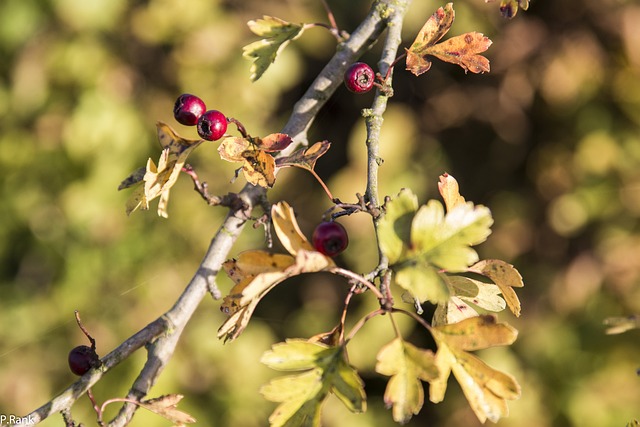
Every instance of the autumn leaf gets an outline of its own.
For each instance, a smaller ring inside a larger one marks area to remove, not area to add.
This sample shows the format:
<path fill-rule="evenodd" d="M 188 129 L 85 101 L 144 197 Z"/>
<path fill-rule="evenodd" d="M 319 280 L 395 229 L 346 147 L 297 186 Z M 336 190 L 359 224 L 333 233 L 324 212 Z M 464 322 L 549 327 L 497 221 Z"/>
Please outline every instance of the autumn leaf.
<path fill-rule="evenodd" d="M 501 289 L 496 285 L 492 283 L 487 283 L 468 277 L 460 275 L 445 275 L 444 279 L 451 293 L 450 299 L 443 303 L 439 303 L 433 317 L 433 325 L 441 325 L 458 322 L 470 317 L 479 316 L 476 307 L 489 311 L 498 312 L 502 311 L 506 306 L 505 301 L 501 295 Z"/>
<path fill-rule="evenodd" d="M 355 370 L 348 364 L 342 346 L 331 347 L 321 343 L 290 339 L 283 343 L 276 344 L 262 356 L 261 361 L 270 368 L 281 371 L 302 371 L 301 373 L 277 378 L 262 387 L 261 392 L 269 401 L 281 403 L 269 417 L 271 427 L 288 426 L 320 426 L 320 407 L 329 394 L 333 394 L 341 400 L 350 411 L 358 413 L 366 411 L 366 398 L 362 381 Z"/>
<path fill-rule="evenodd" d="M 278 18 L 264 15 L 262 19 L 252 20 L 247 23 L 248 26 L 253 33 L 263 38 L 243 47 L 243 56 L 253 61 L 251 68 L 251 81 L 257 81 L 264 73 L 272 63 L 276 60 L 277 56 L 289 42 L 299 37 L 304 30 L 304 26 L 299 24 L 293 24 Z"/>
<path fill-rule="evenodd" d="M 605 319 L 604 323 L 607 327 L 606 334 L 610 335 L 623 333 L 635 329 L 640 329 L 640 315 L 635 314 L 625 317 L 610 317 Z"/>
<path fill-rule="evenodd" d="M 229 316 L 218 330 L 217 337 L 226 341 L 235 339 L 243 332 L 260 300 L 276 286 L 288 278 L 299 274 L 327 270 L 335 266 L 332 259 L 316 251 L 301 232 L 297 223 L 293 209 L 285 201 L 273 205 L 271 214 L 276 234 L 289 254 L 274 254 L 259 250 L 252 250 L 243 252 L 235 259 L 229 260 L 223 264 L 224 271 L 236 283 L 224 298 L 220 309 Z"/>
<path fill-rule="evenodd" d="M 464 34 L 453 37 L 443 42 L 438 43 L 441 38 L 449 31 L 455 18 L 455 14 L 452 3 L 448 3 L 444 8 L 439 8 L 427 21 L 410 47 L 407 51 L 406 69 L 418 76 L 428 71 L 432 64 L 427 56 L 433 56 L 443 61 L 458 65 L 468 72 L 479 73 L 488 72 L 490 68 L 488 59 L 478 54 L 487 50 L 492 43 L 490 39 L 480 33 L 474 32 Z"/>
<path fill-rule="evenodd" d="M 439 376 L 430 383 L 430 400 L 436 404 L 444 399 L 449 375 L 453 373 L 476 416 L 483 424 L 487 419 L 496 423 L 500 418 L 508 415 L 507 400 L 514 400 L 520 398 L 521 390 L 515 379 L 510 375 L 491 368 L 474 355 L 468 352 L 495 346 L 508 345 L 514 342 L 517 336 L 517 331 L 505 323 L 497 323 L 494 316 L 485 316 L 470 317 L 455 324 L 443 325 L 432 328 L 432 333 L 438 347 L 435 358 L 435 363 L 438 368 Z"/>
<path fill-rule="evenodd" d="M 187 424 L 195 423 L 197 420 L 187 413 L 177 409 L 177 405 L 184 396 L 177 394 L 172 394 L 168 395 L 164 395 L 157 398 L 150 399 L 137 403 L 142 407 L 163 417 L 172 422 L 175 427 L 183 427 Z"/>
<path fill-rule="evenodd" d="M 523 278 L 514 266 L 503 261 L 491 259 L 493 260 L 482 260 L 470 267 L 468 271 L 480 274 L 486 277 L 498 286 L 506 303 L 510 310 L 516 317 L 520 317 L 521 307 L 520 302 L 513 288 L 516 287 L 524 287 Z"/>
<path fill-rule="evenodd" d="M 445 173 L 439 177 L 438 189 L 445 203 L 447 211 L 451 211 L 457 206 L 466 202 L 464 198 L 460 195 L 459 190 L 459 185 L 456 179 L 452 176 L 446 173 Z"/>
<path fill-rule="evenodd" d="M 259 148 L 254 142 L 242 137 L 228 137 L 223 140 L 218 148 L 218 152 L 223 160 L 231 162 L 241 162 L 243 174 L 249 183 L 265 187 L 272 187 L 275 182 L 275 160 L 271 155 Z M 277 140 L 272 144 L 277 145 Z"/>
<path fill-rule="evenodd" d="M 311 171 L 314 169 L 316 161 L 329 150 L 331 143 L 325 140 L 325 141 L 318 142 L 307 148 L 302 148 L 287 156 L 276 159 L 276 165 L 278 168 L 289 167 L 296 167 Z"/>
<path fill-rule="evenodd" d="M 189 154 L 203 142 L 203 140 L 191 140 L 180 137 L 171 127 L 164 123 L 158 121 L 157 126 L 158 139 L 163 149 L 157 166 L 150 157 L 142 174 L 142 167 L 133 173 L 120 184 L 120 189 L 129 187 L 140 181 L 144 181 L 144 186 L 137 188 L 127 201 L 126 208 L 127 216 L 138 208 L 145 210 L 149 208 L 149 202 L 154 199 L 160 197 L 158 208 L 158 216 L 168 217 L 167 208 L 170 189 L 175 183 Z"/>
<path fill-rule="evenodd" d="M 275 133 L 267 136 L 263 138 L 254 138 L 253 142 L 256 147 L 260 150 L 268 152 L 275 152 L 280 151 L 286 148 L 293 142 L 291 138 L 286 134 L 280 133 Z"/>
<path fill-rule="evenodd" d="M 381 349 L 377 357 L 376 372 L 391 377 L 385 390 L 384 399 L 386 405 L 393 408 L 392 412 L 394 421 L 403 424 L 409 421 L 412 416 L 418 414 L 424 403 L 424 391 L 421 381 L 430 381 L 438 378 L 438 371 L 435 365 L 434 354 L 429 350 L 422 350 L 399 338 L 398 337 Z"/>

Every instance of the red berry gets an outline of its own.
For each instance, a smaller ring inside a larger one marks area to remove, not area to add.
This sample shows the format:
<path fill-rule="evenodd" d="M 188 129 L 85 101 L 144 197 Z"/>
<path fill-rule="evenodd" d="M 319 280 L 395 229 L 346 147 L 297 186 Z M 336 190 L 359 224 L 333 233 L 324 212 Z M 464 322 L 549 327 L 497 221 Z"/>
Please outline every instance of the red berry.
<path fill-rule="evenodd" d="M 312 242 L 315 249 L 325 255 L 332 257 L 337 255 L 346 249 L 348 245 L 348 236 L 344 227 L 340 224 L 336 222 L 322 222 L 315 229 L 312 236 Z"/>
<path fill-rule="evenodd" d="M 346 71 L 344 75 L 344 81 L 347 88 L 352 92 L 360 94 L 370 91 L 373 86 L 375 79 L 375 74 L 372 68 L 367 63 L 358 62 L 351 65 Z"/>
<path fill-rule="evenodd" d="M 100 360 L 94 349 L 84 345 L 75 347 L 71 350 L 68 356 L 68 361 L 70 369 L 76 375 L 82 376 L 92 368 L 99 367 L 101 364 Z"/>
<path fill-rule="evenodd" d="M 205 103 L 197 96 L 189 94 L 182 94 L 176 100 L 173 111 L 176 121 L 184 125 L 191 126 L 196 125 L 198 120 L 206 110 Z"/>
<path fill-rule="evenodd" d="M 227 119 L 222 112 L 215 110 L 208 110 L 198 119 L 197 126 L 197 130 L 200 137 L 207 140 L 215 141 L 221 138 L 225 133 L 227 129 Z"/>

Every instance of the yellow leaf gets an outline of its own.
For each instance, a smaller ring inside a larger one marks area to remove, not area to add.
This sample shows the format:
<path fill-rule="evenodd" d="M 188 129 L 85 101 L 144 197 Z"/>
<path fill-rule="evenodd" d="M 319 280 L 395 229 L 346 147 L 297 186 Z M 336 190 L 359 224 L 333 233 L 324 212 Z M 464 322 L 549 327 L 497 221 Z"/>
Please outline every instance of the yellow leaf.
<path fill-rule="evenodd" d="M 520 301 L 512 287 L 523 287 L 524 285 L 521 275 L 512 265 L 500 260 L 482 260 L 468 268 L 470 272 L 474 272 L 482 275 L 488 278 L 496 284 L 500 289 L 509 309 L 516 317 L 520 317 L 521 308 Z"/>
<path fill-rule="evenodd" d="M 264 187 L 272 187 L 275 182 L 275 159 L 268 153 L 258 148 L 250 141 L 244 138 L 238 137 L 228 137 L 223 140 L 218 148 L 218 152 L 222 159 L 231 162 L 242 162 L 242 167 L 243 173 L 248 182 L 254 185 L 258 185 Z"/>
<path fill-rule="evenodd" d="M 511 375 L 495 370 L 487 365 L 478 358 L 464 350 L 474 350 L 497 345 L 504 345 L 512 343 L 518 332 L 506 324 L 497 324 L 493 316 L 479 316 L 470 319 L 466 319 L 456 324 L 436 326 L 431 330 L 438 347 L 435 363 L 439 370 L 439 377 L 431 382 L 430 395 L 430 400 L 436 403 L 442 400 L 446 391 L 447 379 L 452 371 L 469 403 L 479 420 L 484 423 L 488 419 L 493 422 L 497 422 L 500 418 L 509 414 L 506 400 L 519 399 L 521 392 L 520 386 Z"/>
<path fill-rule="evenodd" d="M 472 351 L 496 346 L 509 345 L 513 343 L 517 337 L 517 330 L 505 323 L 497 323 L 494 315 L 483 315 L 469 318 L 457 323 L 435 326 L 435 334 L 440 338 L 445 339 L 448 344 L 467 351 Z"/>
<path fill-rule="evenodd" d="M 311 251 L 315 250 L 300 230 L 296 220 L 294 211 L 287 202 L 282 201 L 272 206 L 271 217 L 276 233 L 280 241 L 288 252 L 294 255 L 301 249 Z"/>

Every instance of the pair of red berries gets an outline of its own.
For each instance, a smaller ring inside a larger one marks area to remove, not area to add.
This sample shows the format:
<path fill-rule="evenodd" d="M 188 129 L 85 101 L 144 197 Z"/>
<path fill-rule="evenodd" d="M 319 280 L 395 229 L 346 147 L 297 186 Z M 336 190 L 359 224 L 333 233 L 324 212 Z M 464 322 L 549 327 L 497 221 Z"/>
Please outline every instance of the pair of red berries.
<path fill-rule="evenodd" d="M 216 141 L 226 133 L 228 122 L 224 114 L 217 110 L 206 110 L 206 104 L 198 97 L 191 94 L 182 94 L 176 100 L 173 111 L 175 119 L 180 123 L 187 126 L 196 126 L 199 136 L 204 139 L 211 141 Z"/>
<path fill-rule="evenodd" d="M 333 257 L 344 251 L 348 245 L 348 236 L 346 230 L 341 224 L 331 221 L 333 222 L 322 222 L 316 227 L 312 235 L 312 244 L 317 251 L 329 257 Z"/>

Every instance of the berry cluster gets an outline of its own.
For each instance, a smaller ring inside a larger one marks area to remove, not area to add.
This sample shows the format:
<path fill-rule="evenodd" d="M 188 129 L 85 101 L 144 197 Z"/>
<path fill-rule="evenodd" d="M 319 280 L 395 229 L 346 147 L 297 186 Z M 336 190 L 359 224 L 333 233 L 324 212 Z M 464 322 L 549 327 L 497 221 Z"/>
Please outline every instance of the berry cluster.
<path fill-rule="evenodd" d="M 211 141 L 215 141 L 221 138 L 226 133 L 228 121 L 224 114 L 217 110 L 206 110 L 206 104 L 198 97 L 191 94 L 182 94 L 176 100 L 173 111 L 175 120 L 186 126 L 196 126 L 199 136 L 204 139 Z"/>
<path fill-rule="evenodd" d="M 317 251 L 329 257 L 333 257 L 339 254 L 345 250 L 349 242 L 347 233 L 344 227 L 339 223 L 331 221 L 332 222 L 322 222 L 316 227 L 312 235 L 312 241 L 313 245 Z"/>

